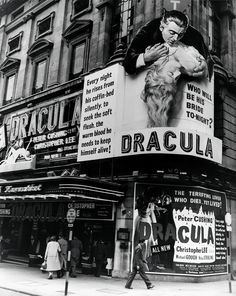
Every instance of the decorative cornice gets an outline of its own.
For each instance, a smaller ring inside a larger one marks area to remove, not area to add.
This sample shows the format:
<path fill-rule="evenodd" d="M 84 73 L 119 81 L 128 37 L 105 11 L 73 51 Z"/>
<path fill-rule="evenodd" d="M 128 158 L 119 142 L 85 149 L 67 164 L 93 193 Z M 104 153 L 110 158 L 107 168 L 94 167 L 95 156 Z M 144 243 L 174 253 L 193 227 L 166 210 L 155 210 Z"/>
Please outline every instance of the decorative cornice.
<path fill-rule="evenodd" d="M 72 39 L 76 36 L 77 37 L 82 34 L 86 34 L 91 33 L 93 22 L 90 20 L 75 20 L 64 32 L 62 35 L 65 40 L 68 41 Z"/>
<path fill-rule="evenodd" d="M 97 3 L 96 8 L 99 10 L 105 7 L 106 6 L 108 6 L 113 5 L 113 1 L 111 0 L 103 0 L 105 1 L 100 1 L 102 2 L 98 4 Z"/>
<path fill-rule="evenodd" d="M 40 39 L 38 40 L 32 44 L 27 53 L 28 55 L 32 57 L 37 55 L 41 52 L 44 51 L 51 50 L 52 46 L 53 48 L 53 43 L 45 39 Z"/>
<path fill-rule="evenodd" d="M 5 72 L 6 72 L 10 69 L 19 67 L 20 63 L 20 60 L 19 59 L 11 58 L 7 58 L 0 66 L 0 71 Z"/>
<path fill-rule="evenodd" d="M 60 1 L 61 0 L 49 0 L 45 1 L 41 2 L 43 3 L 37 4 L 30 9 L 28 10 L 24 13 L 18 18 L 6 25 L 5 29 L 7 33 L 8 33 L 19 27 L 31 19 L 34 19 L 36 15 L 37 15 L 49 7 Z M 2 13 L 1 12 L 1 8 L 0 10 L 0 16 L 4 14 Z"/>
<path fill-rule="evenodd" d="M 222 66 L 218 64 L 215 64 L 214 67 L 214 72 L 216 76 L 217 77 L 215 78 L 220 80 L 220 85 L 224 85 L 226 87 L 231 88 L 235 90 L 236 90 L 236 76 L 231 72 L 226 69 Z"/>

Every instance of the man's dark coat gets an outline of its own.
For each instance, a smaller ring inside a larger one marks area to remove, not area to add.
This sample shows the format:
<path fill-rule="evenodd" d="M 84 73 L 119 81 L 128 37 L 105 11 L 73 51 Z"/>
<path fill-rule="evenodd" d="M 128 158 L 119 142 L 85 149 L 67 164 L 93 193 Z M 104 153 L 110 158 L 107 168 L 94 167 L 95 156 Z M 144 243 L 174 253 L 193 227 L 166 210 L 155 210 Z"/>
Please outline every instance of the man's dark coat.
<path fill-rule="evenodd" d="M 162 18 L 158 18 L 151 21 L 141 28 L 136 35 L 130 45 L 127 51 L 123 64 L 127 73 L 132 74 L 136 73 L 136 62 L 139 54 L 144 53 L 146 48 L 149 46 L 153 46 L 157 43 L 162 43 L 166 42 L 163 39 L 162 34 L 160 30 L 160 23 Z M 208 50 L 205 44 L 202 36 L 196 29 L 191 26 L 190 25 L 184 35 L 180 41 L 186 45 L 195 47 L 199 52 L 199 53 L 203 55 L 206 60 L 208 56 Z"/>

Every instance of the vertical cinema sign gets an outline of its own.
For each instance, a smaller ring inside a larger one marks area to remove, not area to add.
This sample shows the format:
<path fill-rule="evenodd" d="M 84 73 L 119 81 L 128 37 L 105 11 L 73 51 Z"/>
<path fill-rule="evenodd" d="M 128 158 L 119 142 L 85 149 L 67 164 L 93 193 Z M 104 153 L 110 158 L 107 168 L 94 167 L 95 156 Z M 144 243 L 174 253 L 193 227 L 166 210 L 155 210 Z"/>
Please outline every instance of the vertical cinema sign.
<path fill-rule="evenodd" d="M 189 0 L 164 0 L 163 7 L 167 10 L 176 10 L 183 11 L 187 12 L 189 9 L 191 5 L 191 1 Z"/>

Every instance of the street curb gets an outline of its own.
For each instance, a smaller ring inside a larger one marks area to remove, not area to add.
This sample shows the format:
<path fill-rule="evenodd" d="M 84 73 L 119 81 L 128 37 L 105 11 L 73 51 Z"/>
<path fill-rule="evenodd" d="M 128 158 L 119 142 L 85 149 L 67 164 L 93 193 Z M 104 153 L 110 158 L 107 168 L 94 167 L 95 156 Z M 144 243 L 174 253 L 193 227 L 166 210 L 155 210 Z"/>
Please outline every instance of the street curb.
<path fill-rule="evenodd" d="M 14 289 L 1 286 L 0 287 L 0 288 L 6 290 L 15 292 L 20 293 L 25 295 L 34 296 L 40 296 L 42 295 L 36 294 L 35 294 L 28 292 L 23 291 Z"/>

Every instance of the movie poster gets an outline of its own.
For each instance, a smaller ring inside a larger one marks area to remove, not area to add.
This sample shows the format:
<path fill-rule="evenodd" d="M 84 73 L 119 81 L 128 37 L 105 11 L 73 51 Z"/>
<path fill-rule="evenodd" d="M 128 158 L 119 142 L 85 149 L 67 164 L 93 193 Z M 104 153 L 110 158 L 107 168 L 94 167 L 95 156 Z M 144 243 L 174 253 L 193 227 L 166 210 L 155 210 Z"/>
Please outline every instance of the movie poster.
<path fill-rule="evenodd" d="M 135 246 L 140 239 L 146 239 L 146 244 L 145 255 L 149 272 L 158 273 L 173 273 L 189 275 L 217 274 L 227 273 L 227 257 L 226 228 L 224 219 L 226 211 L 226 199 L 224 193 L 200 187 L 174 186 L 167 186 L 144 184 L 136 184 L 136 190 L 134 216 L 134 231 L 133 238 Z"/>

